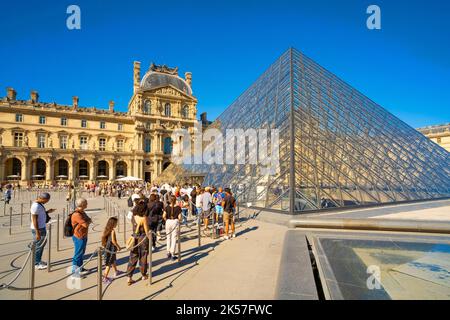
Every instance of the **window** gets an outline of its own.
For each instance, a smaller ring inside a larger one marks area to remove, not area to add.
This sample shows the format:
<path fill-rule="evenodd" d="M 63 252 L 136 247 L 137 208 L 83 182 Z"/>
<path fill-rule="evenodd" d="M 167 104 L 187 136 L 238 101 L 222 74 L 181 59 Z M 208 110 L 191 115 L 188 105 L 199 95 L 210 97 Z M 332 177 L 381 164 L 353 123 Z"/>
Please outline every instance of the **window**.
<path fill-rule="evenodd" d="M 99 141 L 99 150 L 101 151 L 105 151 L 106 149 L 106 138 L 100 138 Z"/>
<path fill-rule="evenodd" d="M 38 148 L 45 148 L 45 141 L 46 139 L 45 134 L 38 134 Z"/>
<path fill-rule="evenodd" d="M 67 149 L 68 140 L 68 136 L 64 135 L 65 136 L 60 136 L 60 148 L 63 149 Z"/>
<path fill-rule="evenodd" d="M 165 106 L 164 111 L 164 115 L 170 117 L 171 115 L 171 107 L 170 103 L 166 103 Z"/>
<path fill-rule="evenodd" d="M 67 126 L 67 118 L 63 117 L 62 119 L 61 117 L 61 126 Z"/>
<path fill-rule="evenodd" d="M 146 122 L 145 127 L 147 130 L 151 130 L 151 123 L 150 122 Z"/>
<path fill-rule="evenodd" d="M 152 152 L 151 151 L 151 140 L 148 138 L 145 139 L 144 147 L 144 151 L 148 153 Z"/>
<path fill-rule="evenodd" d="M 23 122 L 23 115 L 21 114 L 16 114 L 15 118 L 16 120 L 16 122 Z"/>
<path fill-rule="evenodd" d="M 46 124 L 46 117 L 44 116 L 39 116 L 39 124 Z"/>
<path fill-rule="evenodd" d="M 124 124 L 120 123 L 118 125 L 118 131 L 123 131 L 123 125 Z"/>
<path fill-rule="evenodd" d="M 118 141 L 117 139 L 117 151 L 123 151 L 124 144 L 124 140 L 123 139 L 119 139 Z"/>
<path fill-rule="evenodd" d="M 80 149 L 83 150 L 87 150 L 88 148 L 88 140 L 87 136 L 81 136 L 80 139 Z"/>
<path fill-rule="evenodd" d="M 14 133 L 14 146 L 17 147 L 22 147 L 23 145 L 23 133 L 19 132 L 15 132 L 17 133 Z"/>
<path fill-rule="evenodd" d="M 151 102 L 148 100 L 147 99 L 144 103 L 143 109 L 143 113 L 148 114 L 150 113 L 151 107 Z"/>
<path fill-rule="evenodd" d="M 186 104 L 182 109 L 181 116 L 182 114 L 182 118 L 189 118 L 189 108 Z"/>
<path fill-rule="evenodd" d="M 170 137 L 166 137 L 164 140 L 164 151 L 163 149 L 164 154 L 170 154 L 172 153 L 172 149 L 173 145 L 172 140 Z"/>
<path fill-rule="evenodd" d="M 105 129 L 106 127 L 106 123 L 103 121 L 101 121 L 100 124 L 100 129 Z"/>
<path fill-rule="evenodd" d="M 87 128 L 87 120 L 83 119 L 82 121 L 81 119 L 81 127 L 83 128 Z"/>

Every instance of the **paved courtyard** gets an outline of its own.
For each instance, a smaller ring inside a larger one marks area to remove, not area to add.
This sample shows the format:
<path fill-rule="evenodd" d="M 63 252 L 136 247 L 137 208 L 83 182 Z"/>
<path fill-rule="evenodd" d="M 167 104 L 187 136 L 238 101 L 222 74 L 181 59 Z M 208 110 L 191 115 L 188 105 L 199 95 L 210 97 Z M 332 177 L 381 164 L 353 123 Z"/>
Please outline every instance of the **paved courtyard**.
<path fill-rule="evenodd" d="M 182 227 L 181 263 L 166 260 L 164 240 L 158 244 L 158 251 L 153 254 L 153 283 L 150 287 L 147 282 L 139 281 L 131 286 L 127 286 L 126 277 L 122 276 L 110 285 L 103 288 L 103 299 L 274 299 L 282 244 L 287 227 L 266 223 L 252 219 L 246 220 L 245 209 L 241 214 L 243 220 L 237 227 L 237 237 L 231 241 L 213 240 L 204 232 L 199 247 L 196 226 Z M 63 194 L 55 193 L 46 207 L 58 209 L 52 216 L 56 220 L 59 212 L 61 221 L 59 251 L 57 251 L 57 241 L 56 222 L 52 224 L 51 257 L 52 267 L 50 272 L 36 270 L 35 299 L 97 299 L 97 260 L 96 256 L 86 265 L 90 272 L 81 282 L 81 289 L 71 289 L 74 285 L 68 276 L 73 252 L 72 239 L 62 239 L 62 212 L 66 205 Z M 27 246 L 31 239 L 29 227 L 29 199 L 23 197 L 13 201 L 13 221 L 12 235 L 9 235 L 9 206 L 5 211 L 7 216 L 3 216 L 3 201 L 0 210 L 0 284 L 8 283 L 16 276 L 24 262 L 28 253 Z M 90 229 L 88 246 L 85 258 L 89 259 L 99 246 L 102 231 L 108 217 L 105 208 L 105 202 L 102 197 L 88 198 L 89 202 L 88 212 L 94 222 Z M 0 299 L 29 299 L 29 290 L 19 290 L 1 289 Z M 30 271 L 28 263 L 12 286 L 19 288 L 28 288 L 30 281 Z M 119 270 L 125 271 L 129 255 L 125 252 L 118 254 Z M 117 204 L 121 214 L 126 211 L 126 200 L 114 198 L 106 201 Z M 123 220 L 121 217 L 119 240 L 122 245 L 131 232 L 131 227 L 127 226 L 125 237 L 123 233 Z M 24 216 L 20 216 L 20 203 L 24 204 Z M 47 247 L 42 259 L 47 262 Z M 138 273 L 133 279 L 139 279 Z"/>

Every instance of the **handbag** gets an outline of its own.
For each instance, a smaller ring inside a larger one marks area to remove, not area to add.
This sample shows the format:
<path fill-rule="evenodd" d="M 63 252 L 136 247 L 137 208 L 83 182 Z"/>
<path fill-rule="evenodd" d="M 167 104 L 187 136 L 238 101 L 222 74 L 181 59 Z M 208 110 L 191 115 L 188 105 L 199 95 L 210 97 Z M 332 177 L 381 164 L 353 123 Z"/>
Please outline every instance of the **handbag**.
<path fill-rule="evenodd" d="M 132 250 L 134 246 L 136 246 L 137 237 L 137 233 L 138 233 L 140 227 L 138 223 L 135 231 L 129 238 L 126 243 L 126 249 L 128 250 Z"/>

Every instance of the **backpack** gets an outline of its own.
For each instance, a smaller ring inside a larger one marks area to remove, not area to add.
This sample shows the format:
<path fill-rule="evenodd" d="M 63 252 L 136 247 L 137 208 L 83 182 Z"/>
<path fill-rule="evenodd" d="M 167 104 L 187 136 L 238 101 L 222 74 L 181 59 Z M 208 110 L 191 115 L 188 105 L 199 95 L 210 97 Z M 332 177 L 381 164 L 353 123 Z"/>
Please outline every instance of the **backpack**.
<path fill-rule="evenodd" d="M 130 196 L 127 201 L 128 203 L 128 207 L 133 207 L 133 204 L 132 197 Z"/>
<path fill-rule="evenodd" d="M 77 226 L 79 224 L 75 224 L 74 228 L 72 225 L 71 219 L 73 214 L 72 212 L 67 218 L 64 224 L 64 236 L 67 237 L 72 237 L 74 234 L 74 230 Z"/>

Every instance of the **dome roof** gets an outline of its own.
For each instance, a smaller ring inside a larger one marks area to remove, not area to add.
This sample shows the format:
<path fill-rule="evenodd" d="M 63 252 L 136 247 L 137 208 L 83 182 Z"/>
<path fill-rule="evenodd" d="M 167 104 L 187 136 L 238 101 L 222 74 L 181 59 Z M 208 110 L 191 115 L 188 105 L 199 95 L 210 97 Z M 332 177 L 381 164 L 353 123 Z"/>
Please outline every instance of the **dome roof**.
<path fill-rule="evenodd" d="M 177 75 L 153 71 L 148 71 L 145 75 L 142 80 L 140 85 L 141 89 L 145 90 L 149 90 L 167 86 L 171 85 L 176 88 L 188 95 L 192 97 L 192 90 L 185 80 L 181 78 Z"/>

